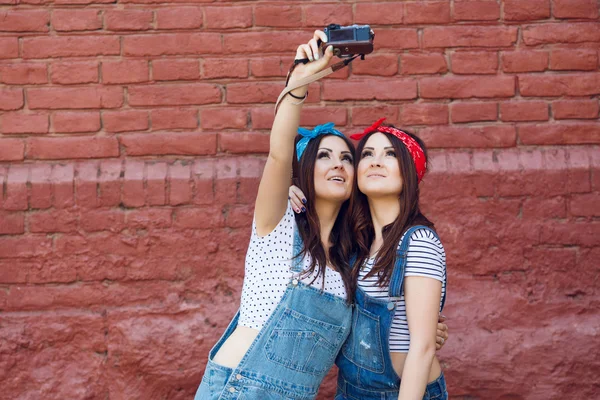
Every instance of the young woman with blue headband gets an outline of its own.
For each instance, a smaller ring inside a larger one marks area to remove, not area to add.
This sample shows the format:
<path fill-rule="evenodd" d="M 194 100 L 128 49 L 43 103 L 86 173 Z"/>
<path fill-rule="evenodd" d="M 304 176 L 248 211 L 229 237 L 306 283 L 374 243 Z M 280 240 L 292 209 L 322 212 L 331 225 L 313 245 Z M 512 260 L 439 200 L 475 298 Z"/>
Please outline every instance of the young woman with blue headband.
<path fill-rule="evenodd" d="M 305 86 L 293 90 L 280 104 L 272 127 L 269 153 L 257 195 L 251 238 L 246 258 L 240 308 L 222 337 L 210 352 L 204 376 L 195 399 L 313 399 L 350 331 L 352 311 L 351 303 L 352 295 L 349 260 L 352 249 L 352 239 L 344 233 L 351 228 L 344 217 L 353 186 L 354 168 L 354 149 L 350 141 L 330 123 L 311 129 L 298 129 L 302 105 L 308 91 Z M 297 49 L 296 59 L 309 59 L 309 63 L 297 65 L 290 77 L 290 84 L 324 69 L 332 57 L 332 50 L 320 53 L 316 42 L 327 38 L 318 30 L 311 41 Z M 312 205 L 310 212 L 295 215 L 288 198 L 288 189 L 292 182 L 304 190 Z"/>

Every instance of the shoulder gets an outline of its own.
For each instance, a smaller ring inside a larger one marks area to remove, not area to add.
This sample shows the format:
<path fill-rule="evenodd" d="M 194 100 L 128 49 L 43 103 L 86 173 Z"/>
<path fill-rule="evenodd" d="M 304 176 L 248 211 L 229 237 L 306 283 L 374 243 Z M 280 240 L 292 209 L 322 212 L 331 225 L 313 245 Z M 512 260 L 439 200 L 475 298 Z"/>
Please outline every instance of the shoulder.
<path fill-rule="evenodd" d="M 444 248 L 439 238 L 432 229 L 426 228 L 420 228 L 415 230 L 410 237 L 409 246 L 409 250 L 411 246 L 425 246 L 439 251 L 444 253 Z"/>
<path fill-rule="evenodd" d="M 430 229 L 420 228 L 411 234 L 407 253 L 406 272 L 406 276 L 425 276 L 432 277 L 436 279 L 442 280 L 446 267 L 446 258 L 444 248 L 441 242 L 435 233 Z"/>
<path fill-rule="evenodd" d="M 294 212 L 291 204 L 288 200 L 288 204 L 285 212 L 282 218 L 274 229 L 268 234 L 263 236 L 259 236 L 256 230 L 256 222 L 254 218 L 252 228 L 252 239 L 260 241 L 276 236 L 284 236 L 290 239 L 294 238 L 292 234 L 296 226 Z"/>

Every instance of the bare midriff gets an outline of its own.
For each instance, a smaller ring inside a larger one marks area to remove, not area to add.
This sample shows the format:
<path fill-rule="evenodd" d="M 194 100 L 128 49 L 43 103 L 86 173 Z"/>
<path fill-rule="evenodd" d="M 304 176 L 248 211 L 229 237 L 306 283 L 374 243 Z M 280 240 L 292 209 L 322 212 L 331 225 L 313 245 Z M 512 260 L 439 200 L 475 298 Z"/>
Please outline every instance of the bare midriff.
<path fill-rule="evenodd" d="M 224 366 L 234 369 L 236 368 L 252 344 L 259 332 L 259 330 L 238 325 L 232 334 L 228 337 L 214 357 L 213 361 L 218 364 Z"/>
<path fill-rule="evenodd" d="M 408 353 L 398 352 L 392 352 L 390 353 L 393 366 L 396 373 L 400 378 L 402 376 L 403 370 Z M 432 382 L 436 380 L 440 376 L 441 372 L 441 367 L 438 359 L 435 356 L 429 373 L 428 382 Z"/>

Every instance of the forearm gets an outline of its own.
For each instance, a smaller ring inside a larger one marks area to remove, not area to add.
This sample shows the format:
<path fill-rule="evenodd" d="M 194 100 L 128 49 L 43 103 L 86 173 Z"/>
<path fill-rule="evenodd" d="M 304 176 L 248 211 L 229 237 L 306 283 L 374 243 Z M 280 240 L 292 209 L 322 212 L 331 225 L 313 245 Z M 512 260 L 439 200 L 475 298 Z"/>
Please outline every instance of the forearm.
<path fill-rule="evenodd" d="M 296 136 L 300 121 L 301 113 L 303 105 L 302 100 L 298 100 L 287 94 L 280 104 L 272 126 L 270 138 L 270 144 L 269 155 L 280 162 L 291 165 L 293 154 L 293 144 Z M 306 87 L 294 89 L 293 94 L 296 96 L 304 96 L 306 92 Z"/>
<path fill-rule="evenodd" d="M 399 396 L 399 400 L 422 400 L 428 381 L 431 368 L 435 355 L 435 344 L 420 346 L 414 346 L 411 342 L 411 346 L 406 358 L 401 379 Z"/>

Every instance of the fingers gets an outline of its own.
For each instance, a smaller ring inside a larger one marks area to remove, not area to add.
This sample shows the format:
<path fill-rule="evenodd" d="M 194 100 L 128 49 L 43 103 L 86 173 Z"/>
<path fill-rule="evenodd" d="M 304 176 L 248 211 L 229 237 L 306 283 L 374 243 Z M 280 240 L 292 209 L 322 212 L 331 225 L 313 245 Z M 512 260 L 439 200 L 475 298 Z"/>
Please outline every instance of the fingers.
<path fill-rule="evenodd" d="M 311 49 L 313 56 L 315 60 L 319 60 L 320 56 L 320 52 L 319 47 L 317 43 L 317 39 L 313 38 L 308 43 Z"/>
<path fill-rule="evenodd" d="M 319 30 L 315 30 L 313 37 L 313 39 L 317 40 L 319 39 L 323 41 L 323 42 L 327 42 L 327 36 L 323 31 Z"/>
<path fill-rule="evenodd" d="M 447 318 L 447 317 L 441 314 L 440 313 L 438 320 L 438 322 L 444 322 Z"/>
<path fill-rule="evenodd" d="M 295 193 L 293 192 L 292 188 L 290 188 L 289 195 L 290 201 L 292 205 L 292 207 L 296 213 L 300 213 L 303 212 L 304 207 L 300 197 Z"/>

